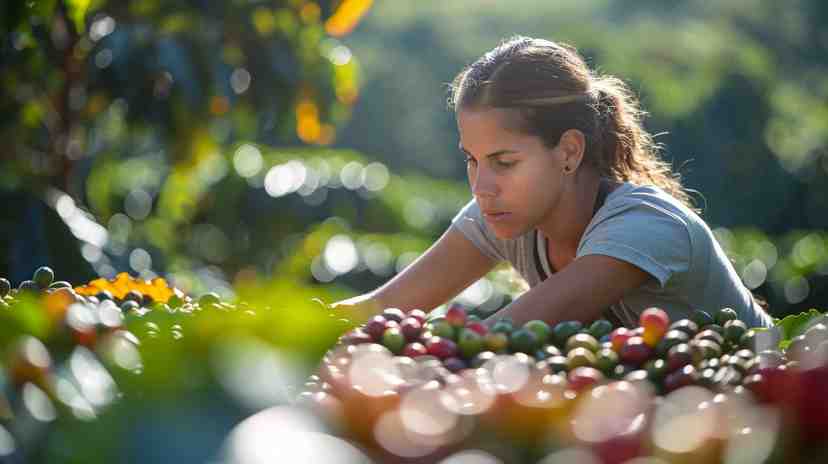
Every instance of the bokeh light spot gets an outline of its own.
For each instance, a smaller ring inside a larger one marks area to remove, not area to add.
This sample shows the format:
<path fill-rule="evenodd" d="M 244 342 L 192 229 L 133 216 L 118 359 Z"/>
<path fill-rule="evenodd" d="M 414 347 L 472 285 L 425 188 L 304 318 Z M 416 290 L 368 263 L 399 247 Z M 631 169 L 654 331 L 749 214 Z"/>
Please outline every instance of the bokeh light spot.
<path fill-rule="evenodd" d="M 127 195 L 124 201 L 124 211 L 133 219 L 139 221 L 147 218 L 150 213 L 152 206 L 152 198 L 149 193 L 142 189 L 132 189 Z"/>
<path fill-rule="evenodd" d="M 672 453 L 686 453 L 699 449 L 709 438 L 711 433 L 716 427 L 716 416 L 714 410 L 710 408 L 700 409 L 699 405 L 712 399 L 712 393 L 702 387 L 688 386 L 670 393 L 658 407 L 653 418 L 652 441 L 659 448 Z"/>
<path fill-rule="evenodd" d="M 366 245 L 362 254 L 363 259 L 368 267 L 374 274 L 382 276 L 388 275 L 393 271 L 392 262 L 393 256 L 389 247 L 382 243 L 377 242 Z"/>
<path fill-rule="evenodd" d="M 332 237 L 325 246 L 324 255 L 325 262 L 329 269 L 339 274 L 343 274 L 349 272 L 357 266 L 359 259 L 356 247 L 353 241 L 349 236 L 340 234 Z"/>
<path fill-rule="evenodd" d="M 482 450 L 465 450 L 452 455 L 439 462 L 439 464 L 501 464 L 504 462 L 492 455 Z"/>
<path fill-rule="evenodd" d="M 349 48 L 343 45 L 337 45 L 330 50 L 328 57 L 334 65 L 341 66 L 349 63 L 352 58 L 352 54 Z"/>
<path fill-rule="evenodd" d="M 0 457 L 8 456 L 14 453 L 16 447 L 14 439 L 12 435 L 8 432 L 4 426 L 0 425 Z"/>
<path fill-rule="evenodd" d="M 810 286 L 807 280 L 801 276 L 796 276 L 786 281 L 784 288 L 784 292 L 787 302 L 791 304 L 796 304 L 801 302 L 807 298 L 810 292 Z"/>
<path fill-rule="evenodd" d="M 363 185 L 363 167 L 361 163 L 355 161 L 351 161 L 342 168 L 340 175 L 340 179 L 344 187 L 350 190 L 355 190 L 359 188 Z"/>
<path fill-rule="evenodd" d="M 375 192 L 383 190 L 388 185 L 390 178 L 390 174 L 388 169 L 384 164 L 377 162 L 372 162 L 367 165 L 364 170 L 364 186 L 367 190 Z"/>
<path fill-rule="evenodd" d="M 758 259 L 754 259 L 745 267 L 742 273 L 742 277 L 745 284 L 749 289 L 754 290 L 763 284 L 767 277 L 767 269 L 765 263 Z"/>
<path fill-rule="evenodd" d="M 141 272 L 150 269 L 152 265 L 152 259 L 149 253 L 145 250 L 141 248 L 137 248 L 130 252 L 129 259 L 129 263 L 131 268 L 137 272 Z"/>
<path fill-rule="evenodd" d="M 106 48 L 96 53 L 94 61 L 96 66 L 101 69 L 107 68 L 111 64 L 113 60 L 113 54 L 112 49 Z"/>
<path fill-rule="evenodd" d="M 244 420 L 228 435 L 224 447 L 225 462 L 229 464 L 268 464 L 277 462 L 296 463 L 332 464 L 352 463 L 367 464 L 371 462 L 363 453 L 345 440 L 326 434 L 321 422 L 310 413 L 299 408 L 286 406 L 277 406 L 258 413 Z"/>
<path fill-rule="evenodd" d="M 91 40 L 96 42 L 105 37 L 113 32 L 116 26 L 116 22 L 111 16 L 103 16 L 92 23 L 89 29 L 89 36 Z"/>
<path fill-rule="evenodd" d="M 413 227 L 423 229 L 432 225 L 436 218 L 436 212 L 435 208 L 431 202 L 421 197 L 416 197 L 409 200 L 404 207 L 404 217 L 407 223 Z"/>
<path fill-rule="evenodd" d="M 457 300 L 461 303 L 471 305 L 476 307 L 482 304 L 490 298 L 493 294 L 494 288 L 491 282 L 487 278 L 482 278 L 475 282 L 464 290 L 457 296 Z"/>
<path fill-rule="evenodd" d="M 383 414 L 377 421 L 374 427 L 374 435 L 378 443 L 386 450 L 398 456 L 405 458 L 412 458 L 421 457 L 427 455 L 435 450 L 436 446 L 419 444 L 413 441 L 406 432 L 406 428 L 401 417 L 401 412 L 397 410 L 392 410 Z"/>
<path fill-rule="evenodd" d="M 400 406 L 400 416 L 404 426 L 410 431 L 418 435 L 429 436 L 436 436 L 448 434 L 457 423 L 457 415 L 445 407 L 440 398 L 441 391 L 428 389 L 415 389 L 406 394 Z"/>
<path fill-rule="evenodd" d="M 243 144 L 235 152 L 233 160 L 234 167 L 239 175 L 240 177 L 249 178 L 254 176 L 260 172 L 263 166 L 263 159 L 260 150 L 255 146 L 248 144 Z"/>
<path fill-rule="evenodd" d="M 34 419 L 43 422 L 49 422 L 55 420 L 57 416 L 57 412 L 49 397 L 39 388 L 31 383 L 26 383 L 23 387 L 22 391 L 23 402 L 26 408 Z"/>
<path fill-rule="evenodd" d="M 237 68 L 232 72 L 230 79 L 230 83 L 233 90 L 236 94 L 241 94 L 247 91 L 250 85 L 252 80 L 252 76 L 246 69 L 242 68 Z"/>
<path fill-rule="evenodd" d="M 414 252 L 405 252 L 400 254 L 397 258 L 395 266 L 397 272 L 399 273 L 415 261 L 420 255 L 420 253 Z"/>
<path fill-rule="evenodd" d="M 307 169 L 301 161 L 292 160 L 286 163 L 274 166 L 269 170 L 264 180 L 264 186 L 267 193 L 271 196 L 276 198 L 297 191 L 305 182 L 307 175 Z"/>

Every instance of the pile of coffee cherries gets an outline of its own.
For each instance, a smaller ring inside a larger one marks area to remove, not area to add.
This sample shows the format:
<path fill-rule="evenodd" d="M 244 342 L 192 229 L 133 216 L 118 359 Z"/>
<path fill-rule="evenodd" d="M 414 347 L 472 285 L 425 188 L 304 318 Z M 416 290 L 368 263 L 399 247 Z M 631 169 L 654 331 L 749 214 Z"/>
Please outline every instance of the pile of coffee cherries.
<path fill-rule="evenodd" d="M 655 307 L 643 311 L 636 328 L 616 327 L 603 318 L 589 324 L 568 320 L 551 326 L 538 319 L 516 327 L 510 320 L 483 321 L 455 304 L 443 316 L 431 317 L 419 309 L 406 312 L 391 307 L 343 336 L 308 381 L 296 401 L 313 409 L 349 438 L 377 452 L 381 461 L 428 462 L 456 448 L 482 447 L 507 462 L 516 456 L 485 444 L 493 437 L 511 444 L 511 451 L 540 460 L 551 451 L 569 448 L 586 449 L 601 462 L 621 462 L 638 456 L 654 456 L 665 460 L 700 459 L 706 462 L 767 460 L 777 456 L 791 456 L 788 445 L 800 452 L 815 443 L 828 443 L 828 408 L 819 398 L 828 386 L 828 326 L 817 320 L 784 351 L 775 344 L 760 348 L 763 329 L 749 329 L 730 307 L 710 313 L 698 310 L 687 318 L 671 321 L 667 313 Z M 769 447 L 745 447 L 749 440 L 765 440 Z"/>

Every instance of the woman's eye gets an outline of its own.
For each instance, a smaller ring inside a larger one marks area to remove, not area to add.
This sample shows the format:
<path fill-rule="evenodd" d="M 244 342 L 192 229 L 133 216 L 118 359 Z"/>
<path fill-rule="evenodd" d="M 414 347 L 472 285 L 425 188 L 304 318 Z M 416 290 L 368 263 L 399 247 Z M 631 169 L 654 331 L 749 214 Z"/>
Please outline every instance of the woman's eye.
<path fill-rule="evenodd" d="M 514 166 L 517 163 L 514 161 L 497 160 L 495 164 L 499 167 L 506 168 Z"/>
<path fill-rule="evenodd" d="M 470 156 L 466 155 L 465 158 L 465 163 L 468 164 L 476 163 L 476 159 Z"/>

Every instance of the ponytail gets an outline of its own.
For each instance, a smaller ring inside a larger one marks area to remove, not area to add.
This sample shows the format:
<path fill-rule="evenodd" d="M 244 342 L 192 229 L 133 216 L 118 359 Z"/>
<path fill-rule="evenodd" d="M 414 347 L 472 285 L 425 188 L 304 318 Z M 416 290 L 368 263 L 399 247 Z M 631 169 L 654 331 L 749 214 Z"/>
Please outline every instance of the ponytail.
<path fill-rule="evenodd" d="M 596 142 L 601 146 L 596 163 L 601 174 L 615 180 L 629 182 L 640 185 L 653 185 L 665 191 L 689 207 L 693 208 L 692 201 L 680 181 L 680 175 L 673 173 L 671 165 L 659 158 L 659 147 L 655 142 L 651 134 L 644 129 L 642 120 L 646 113 L 640 107 L 638 100 L 634 97 L 625 83 L 616 77 L 595 77 L 592 84 L 597 96 L 596 112 L 598 121 L 598 135 Z"/>

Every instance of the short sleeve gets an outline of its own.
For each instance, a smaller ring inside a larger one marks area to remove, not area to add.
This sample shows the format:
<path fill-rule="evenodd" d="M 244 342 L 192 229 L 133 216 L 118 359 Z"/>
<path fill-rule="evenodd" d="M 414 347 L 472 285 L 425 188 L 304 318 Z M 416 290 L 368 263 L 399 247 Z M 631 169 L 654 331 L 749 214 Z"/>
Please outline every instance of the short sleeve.
<path fill-rule="evenodd" d="M 493 232 L 489 229 L 482 217 L 477 201 L 473 199 L 452 219 L 452 227 L 462 232 L 466 238 L 470 240 L 482 253 L 494 260 L 499 261 L 503 261 L 508 260 L 506 251 L 502 241 L 497 239 Z"/>
<path fill-rule="evenodd" d="M 650 274 L 658 280 L 663 289 L 674 275 L 687 272 L 690 268 L 692 253 L 692 245 L 687 223 L 683 218 L 673 212 L 654 204 L 641 203 L 620 209 L 599 219 L 597 223 L 590 225 L 578 251 L 578 256 L 593 255 L 606 255 L 632 264 Z"/>

